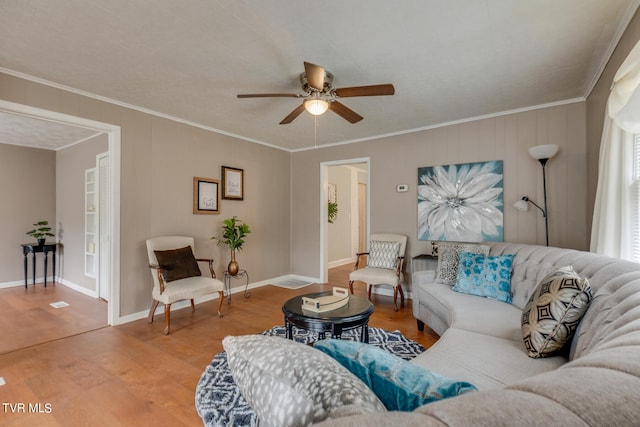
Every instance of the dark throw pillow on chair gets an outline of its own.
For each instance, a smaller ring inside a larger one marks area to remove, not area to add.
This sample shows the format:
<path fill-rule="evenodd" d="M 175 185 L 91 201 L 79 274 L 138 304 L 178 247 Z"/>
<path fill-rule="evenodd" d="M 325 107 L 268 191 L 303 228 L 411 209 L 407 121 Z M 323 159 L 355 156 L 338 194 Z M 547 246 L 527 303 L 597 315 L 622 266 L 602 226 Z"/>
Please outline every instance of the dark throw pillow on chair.
<path fill-rule="evenodd" d="M 172 250 L 154 251 L 159 265 L 162 270 L 162 274 L 165 282 L 169 282 L 195 276 L 201 276 L 200 270 L 190 245 L 186 247 Z"/>

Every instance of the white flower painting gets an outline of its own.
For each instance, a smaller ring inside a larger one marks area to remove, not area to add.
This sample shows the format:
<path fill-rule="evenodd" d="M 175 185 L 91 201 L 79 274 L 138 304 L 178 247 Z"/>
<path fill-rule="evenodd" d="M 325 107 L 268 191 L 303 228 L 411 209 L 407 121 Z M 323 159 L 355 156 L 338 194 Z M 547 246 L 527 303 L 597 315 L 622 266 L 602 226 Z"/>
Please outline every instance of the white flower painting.
<path fill-rule="evenodd" d="M 498 161 L 481 162 L 418 168 L 418 240 L 473 241 L 503 241 L 503 161 Z"/>

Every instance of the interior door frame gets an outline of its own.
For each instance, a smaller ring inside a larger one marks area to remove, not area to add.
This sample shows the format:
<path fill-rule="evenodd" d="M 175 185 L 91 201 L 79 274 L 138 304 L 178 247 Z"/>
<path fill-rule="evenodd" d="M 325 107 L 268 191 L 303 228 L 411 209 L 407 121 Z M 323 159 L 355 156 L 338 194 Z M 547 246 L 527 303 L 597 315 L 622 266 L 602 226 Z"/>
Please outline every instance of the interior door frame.
<path fill-rule="evenodd" d="M 370 166 L 370 157 L 365 157 L 361 158 L 356 158 L 322 162 L 320 164 L 320 224 L 319 231 L 320 251 L 319 270 L 321 283 L 328 282 L 328 254 L 329 250 L 328 245 L 328 211 L 327 207 L 328 199 L 328 177 L 329 167 L 343 165 L 358 163 L 366 163 L 367 177 L 366 216 L 367 218 L 366 223 L 366 235 L 369 236 L 370 228 L 370 177 L 371 173 Z"/>
<path fill-rule="evenodd" d="M 107 188 L 106 197 L 103 198 L 101 186 L 102 179 L 100 162 L 106 158 L 107 164 L 107 177 L 111 175 L 110 164 L 111 161 L 109 152 L 105 152 L 96 155 L 96 185 L 98 189 L 98 224 L 97 264 L 96 285 L 98 297 L 109 302 L 109 269 L 104 267 L 105 253 L 106 255 L 106 264 L 111 266 L 111 260 L 109 257 L 109 250 L 108 245 L 104 242 L 110 240 L 109 231 L 111 220 L 109 216 L 110 196 L 110 189 Z M 102 227 L 104 215 L 107 220 L 105 230 Z M 105 199 L 105 206 L 101 203 Z"/>
<path fill-rule="evenodd" d="M 108 137 L 108 150 L 111 162 L 110 187 L 110 198 L 111 204 L 109 213 L 111 220 L 109 225 L 110 243 L 109 247 L 110 263 L 110 273 L 108 315 L 107 321 L 109 325 L 118 324 L 120 317 L 120 263 L 120 177 L 121 155 L 121 130 L 119 126 L 65 114 L 21 104 L 0 100 L 0 111 L 13 114 L 89 129 L 106 133 Z"/>

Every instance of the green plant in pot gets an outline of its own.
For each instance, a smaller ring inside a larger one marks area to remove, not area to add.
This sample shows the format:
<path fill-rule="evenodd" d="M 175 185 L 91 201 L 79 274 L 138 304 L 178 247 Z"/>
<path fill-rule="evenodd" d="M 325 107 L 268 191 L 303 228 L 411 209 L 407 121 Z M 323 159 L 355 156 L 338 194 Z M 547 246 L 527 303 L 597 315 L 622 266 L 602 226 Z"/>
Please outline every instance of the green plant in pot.
<path fill-rule="evenodd" d="M 338 210 L 338 206 L 336 202 L 333 202 L 329 201 L 328 204 L 328 221 L 329 223 L 333 223 L 337 216 Z"/>
<path fill-rule="evenodd" d="M 239 266 L 235 258 L 236 251 L 240 251 L 245 242 L 244 237 L 251 232 L 249 226 L 235 216 L 231 218 L 223 220 L 223 230 L 222 239 L 214 236 L 211 238 L 217 240 L 219 245 L 226 244 L 231 251 L 231 260 L 227 268 L 227 272 L 234 277 L 239 272 Z"/>
<path fill-rule="evenodd" d="M 48 221 L 44 220 L 43 221 L 39 221 L 33 224 L 35 228 L 25 233 L 30 236 L 35 238 L 40 246 L 44 245 L 45 241 L 47 237 L 55 237 L 55 234 L 52 233 L 52 228 L 49 226 Z"/>

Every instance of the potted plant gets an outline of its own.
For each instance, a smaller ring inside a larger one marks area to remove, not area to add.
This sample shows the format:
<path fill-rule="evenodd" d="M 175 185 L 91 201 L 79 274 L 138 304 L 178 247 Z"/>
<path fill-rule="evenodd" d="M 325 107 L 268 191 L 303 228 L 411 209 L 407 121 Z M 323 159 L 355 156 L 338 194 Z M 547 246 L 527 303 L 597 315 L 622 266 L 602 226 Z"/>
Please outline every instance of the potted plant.
<path fill-rule="evenodd" d="M 223 230 L 222 239 L 214 236 L 211 238 L 218 241 L 218 244 L 226 244 L 231 251 L 231 260 L 227 268 L 227 272 L 234 277 L 239 271 L 239 266 L 235 259 L 235 255 L 236 251 L 240 251 L 245 242 L 244 237 L 251 232 L 249 226 L 235 216 L 231 218 L 223 221 Z"/>
<path fill-rule="evenodd" d="M 329 201 L 328 204 L 328 221 L 329 223 L 333 223 L 337 216 L 338 210 L 338 206 L 336 202 L 333 202 Z"/>
<path fill-rule="evenodd" d="M 51 233 L 52 229 L 48 224 L 48 221 L 44 220 L 43 221 L 39 221 L 33 224 L 35 228 L 27 232 L 26 234 L 33 237 L 37 240 L 39 246 L 43 246 L 47 237 L 55 237 L 55 234 Z"/>

